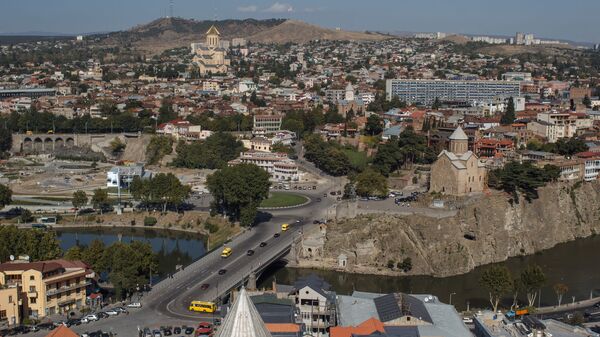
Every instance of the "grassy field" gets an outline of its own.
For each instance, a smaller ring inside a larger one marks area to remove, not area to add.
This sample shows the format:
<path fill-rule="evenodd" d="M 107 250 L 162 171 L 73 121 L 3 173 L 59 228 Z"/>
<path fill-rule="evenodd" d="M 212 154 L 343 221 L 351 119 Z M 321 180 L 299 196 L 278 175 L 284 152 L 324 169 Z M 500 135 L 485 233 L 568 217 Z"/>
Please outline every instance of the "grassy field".
<path fill-rule="evenodd" d="M 271 192 L 269 198 L 263 201 L 260 206 L 264 208 L 285 207 L 294 206 L 302 204 L 306 202 L 307 198 L 301 195 L 289 193 L 277 192 Z"/>
<path fill-rule="evenodd" d="M 348 157 L 353 167 L 360 171 L 361 171 L 366 168 L 368 162 L 368 158 L 366 152 L 360 152 L 356 150 L 348 148 L 347 148 L 343 150 L 344 152 Z"/>

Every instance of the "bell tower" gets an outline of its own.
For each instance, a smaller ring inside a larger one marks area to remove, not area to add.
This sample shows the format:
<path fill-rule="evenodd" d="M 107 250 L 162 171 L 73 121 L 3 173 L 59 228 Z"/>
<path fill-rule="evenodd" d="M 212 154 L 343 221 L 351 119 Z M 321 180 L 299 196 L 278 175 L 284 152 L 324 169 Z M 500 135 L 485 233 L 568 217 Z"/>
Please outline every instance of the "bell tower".
<path fill-rule="evenodd" d="M 220 34 L 216 27 L 212 25 L 206 34 L 206 47 L 210 49 L 215 49 L 219 47 L 220 45 Z"/>

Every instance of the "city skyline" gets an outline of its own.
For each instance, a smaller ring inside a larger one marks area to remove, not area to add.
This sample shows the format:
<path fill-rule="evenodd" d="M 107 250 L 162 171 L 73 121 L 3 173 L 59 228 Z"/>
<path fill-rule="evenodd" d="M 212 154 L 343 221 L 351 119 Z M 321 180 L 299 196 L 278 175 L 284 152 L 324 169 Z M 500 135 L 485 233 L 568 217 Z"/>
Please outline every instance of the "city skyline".
<path fill-rule="evenodd" d="M 442 0 L 408 1 L 396 2 L 384 0 L 366 3 L 357 1 L 331 0 L 324 4 L 315 0 L 298 1 L 290 0 L 273 1 L 269 0 L 242 1 L 236 0 L 220 3 L 214 0 L 207 1 L 173 0 L 173 16 L 199 20 L 216 19 L 235 19 L 254 18 L 258 19 L 283 18 L 295 19 L 330 28 L 339 27 L 346 30 L 359 31 L 369 30 L 391 32 L 419 32 L 438 31 L 462 34 L 512 36 L 516 31 L 530 32 L 545 38 L 598 43 L 599 39 L 589 24 L 600 8 L 600 3 L 586 0 L 577 0 L 570 3 L 570 10 L 566 11 L 558 0 L 549 0 L 541 7 L 533 1 L 524 3 L 514 0 L 483 3 L 473 0 L 458 0 L 451 3 Z M 78 34 L 124 30 L 171 14 L 169 0 L 147 0 L 142 7 L 138 1 L 119 2 L 115 0 L 77 4 L 73 1 L 63 0 L 54 1 L 50 4 L 40 0 L 25 0 L 3 4 L 5 10 L 0 13 L 0 34 L 31 33 L 43 33 Z M 567 26 L 556 23 L 569 22 Z M 357 20 L 355 13 L 362 13 Z"/>

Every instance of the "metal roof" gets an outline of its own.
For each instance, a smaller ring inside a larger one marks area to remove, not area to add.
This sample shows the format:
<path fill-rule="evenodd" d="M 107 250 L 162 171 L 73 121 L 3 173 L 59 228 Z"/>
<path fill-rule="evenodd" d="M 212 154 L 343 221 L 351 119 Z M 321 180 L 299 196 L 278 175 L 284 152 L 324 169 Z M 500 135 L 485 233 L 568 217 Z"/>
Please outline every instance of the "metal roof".
<path fill-rule="evenodd" d="M 222 327 L 217 333 L 217 337 L 273 337 L 267 329 L 262 319 L 247 293 L 244 287 L 242 288 L 237 297 L 231 309 L 225 318 Z"/>

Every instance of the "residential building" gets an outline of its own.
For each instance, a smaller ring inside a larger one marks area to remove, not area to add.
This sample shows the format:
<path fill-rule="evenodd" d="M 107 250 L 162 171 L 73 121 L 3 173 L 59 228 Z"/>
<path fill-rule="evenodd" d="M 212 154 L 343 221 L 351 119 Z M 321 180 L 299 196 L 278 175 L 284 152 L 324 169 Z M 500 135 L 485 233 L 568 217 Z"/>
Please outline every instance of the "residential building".
<path fill-rule="evenodd" d="M 517 317 L 512 316 L 508 317 L 504 314 L 497 312 L 486 311 L 480 312 L 475 315 L 473 320 L 475 332 L 475 336 L 480 337 L 518 337 L 541 336 L 570 337 L 587 337 L 597 335 L 584 328 L 571 325 L 552 319 L 541 320 L 532 315 Z"/>
<path fill-rule="evenodd" d="M 174 137 L 177 140 L 181 139 L 186 140 L 194 140 L 201 139 L 205 138 L 207 133 L 203 134 L 201 125 L 193 125 L 188 121 L 180 119 L 176 119 L 165 123 L 161 123 L 157 128 L 156 133 L 160 135 L 166 135 Z M 209 130 L 208 135 L 213 134 Z"/>
<path fill-rule="evenodd" d="M 475 152 L 479 158 L 484 158 L 505 157 L 508 152 L 514 152 L 514 144 L 512 140 L 506 139 L 479 139 L 475 145 Z"/>
<path fill-rule="evenodd" d="M 529 72 L 508 72 L 502 74 L 502 80 L 509 81 L 533 82 L 532 74 Z"/>
<path fill-rule="evenodd" d="M 261 135 L 275 133 L 281 130 L 282 121 L 283 117 L 282 115 L 254 115 L 253 122 L 253 133 L 256 134 L 263 134 Z"/>
<path fill-rule="evenodd" d="M 233 160 L 228 163 L 229 166 L 237 165 L 243 163 L 248 163 L 257 165 L 269 173 L 272 179 L 279 181 L 299 181 L 299 173 L 297 164 L 292 160 L 288 158 L 287 154 L 283 153 L 275 153 L 255 151 L 248 151 L 241 153 L 239 158 Z"/>
<path fill-rule="evenodd" d="M 206 32 L 206 43 L 199 45 L 195 43 L 192 47 L 194 56 L 192 61 L 194 65 L 198 67 L 198 71 L 203 75 L 208 74 L 223 73 L 227 73 L 230 61 L 227 57 L 227 50 L 221 45 L 220 38 L 220 33 L 214 25 Z"/>
<path fill-rule="evenodd" d="M 586 181 L 593 181 L 598 179 L 600 175 L 600 153 L 596 152 L 592 152 L 588 151 L 589 152 L 578 153 L 576 156 L 584 161 L 584 175 L 583 179 Z"/>
<path fill-rule="evenodd" d="M 21 304 L 19 298 L 19 291 L 18 286 L 15 285 L 5 288 L 0 287 L 0 328 L 8 326 L 12 326 L 17 325 L 21 323 Z"/>
<path fill-rule="evenodd" d="M 516 81 L 472 80 L 434 80 L 412 79 L 388 79 L 386 83 L 386 91 L 387 101 L 396 96 L 402 101 L 430 105 L 437 99 L 443 102 L 452 102 L 473 103 L 473 102 L 490 100 L 498 96 L 503 97 L 516 97 L 520 96 L 520 84 Z"/>
<path fill-rule="evenodd" d="M 17 287 L 18 297 L 12 300 L 18 301 L 19 309 L 23 317 L 41 318 L 49 315 L 60 314 L 84 307 L 86 302 L 86 288 L 89 284 L 88 279 L 95 276 L 92 270 L 84 263 L 80 261 L 52 260 L 36 262 L 13 261 L 0 264 L 0 286 Z M 14 296 L 14 292 L 8 292 L 7 296 Z"/>
<path fill-rule="evenodd" d="M 472 193 L 478 193 L 483 192 L 485 186 L 486 176 L 486 170 L 485 166 L 473 152 L 468 150 L 468 137 L 460 126 L 458 127 L 449 138 L 449 151 L 443 150 L 438 157 L 431 168 L 430 187 L 429 192 L 438 192 L 449 195 L 462 196 Z"/>
<path fill-rule="evenodd" d="M 539 112 L 537 115 L 537 120 L 528 123 L 527 129 L 537 136 L 544 137 L 548 142 L 553 143 L 562 138 L 570 138 L 576 135 L 578 125 L 585 127 L 591 125 L 591 121 L 586 115 L 580 116 L 578 114 L 566 112 L 548 111 L 546 112 Z M 587 122 L 583 120 L 587 118 Z"/>
<path fill-rule="evenodd" d="M 330 333 L 330 337 L 379 336 L 409 336 L 432 337 L 466 337 L 473 336 L 460 317 L 453 306 L 443 303 L 435 296 L 423 294 L 408 294 L 402 293 L 380 294 L 354 291 L 351 296 L 341 295 L 337 296 L 336 312 L 338 317 L 338 326 L 332 327 Z"/>
<path fill-rule="evenodd" d="M 110 169 L 107 173 L 107 187 L 115 187 L 128 188 L 131 183 L 135 177 L 139 177 L 143 179 L 147 179 L 152 177 L 152 172 L 145 169 L 143 164 L 137 164 L 129 166 L 116 166 Z"/>

